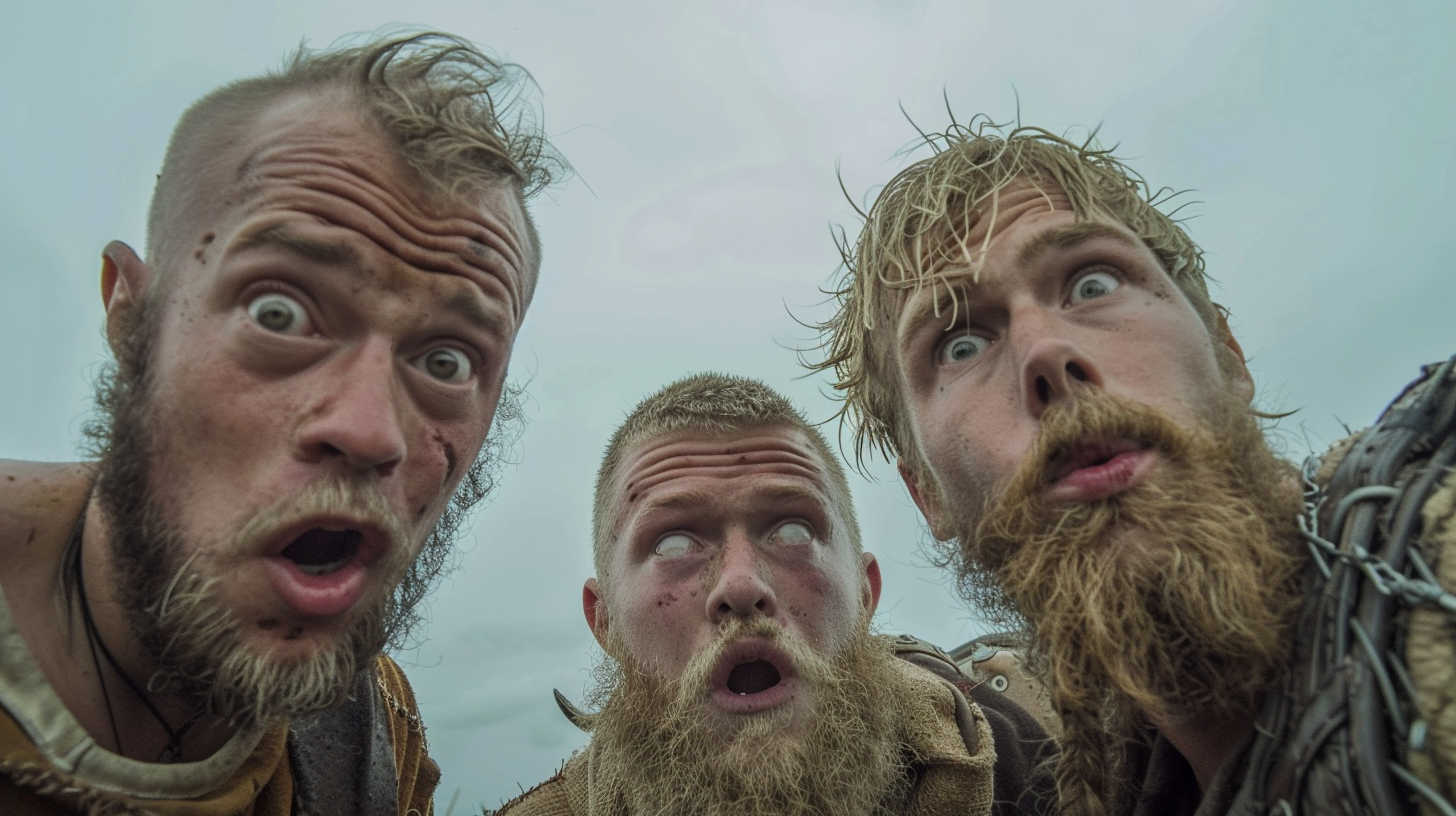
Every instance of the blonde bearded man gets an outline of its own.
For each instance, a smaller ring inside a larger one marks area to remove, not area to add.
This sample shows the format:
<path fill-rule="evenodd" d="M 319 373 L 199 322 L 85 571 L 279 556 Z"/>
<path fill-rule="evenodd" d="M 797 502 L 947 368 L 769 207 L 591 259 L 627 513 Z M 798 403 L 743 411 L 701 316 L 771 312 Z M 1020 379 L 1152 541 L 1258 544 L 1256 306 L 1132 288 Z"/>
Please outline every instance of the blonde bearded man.
<path fill-rule="evenodd" d="M 1302 472 L 1271 454 L 1250 407 L 1254 388 L 1237 343 L 1205 287 L 1203 256 L 1140 177 L 1091 142 L 1077 145 L 1032 127 L 1009 132 L 975 121 L 934 139 L 937 155 L 914 164 L 883 188 L 854 247 L 843 246 L 848 273 L 824 342 L 859 443 L 898 458 L 901 475 L 971 599 L 1031 626 L 1033 649 L 1064 731 L 1057 789 L 1069 814 L 1363 813 L 1449 812 L 1456 742 L 1455 596 L 1453 485 L 1446 471 L 1456 453 L 1456 377 L 1449 362 L 1411 389 L 1378 426 Z"/>
<path fill-rule="evenodd" d="M 420 34 L 321 52 L 300 51 L 275 73 L 225 86 L 190 107 L 175 131 L 153 196 L 146 261 L 120 241 L 105 247 L 101 272 L 107 336 L 118 361 L 97 390 L 102 418 L 89 430 L 99 461 L 78 466 L 4 462 L 0 500 L 0 813 L 355 814 L 428 813 L 437 779 L 408 683 L 381 648 L 406 642 L 420 603 L 450 558 L 454 529 L 494 478 L 488 433 L 501 401 L 510 349 L 536 282 L 540 251 L 523 203 L 561 166 L 531 118 L 495 105 L 518 94 L 525 74 L 446 34 Z"/>
<path fill-rule="evenodd" d="M 1049 779 L 1035 773 L 1055 749 L 1034 720 L 994 690 L 972 686 L 942 652 L 912 639 L 871 636 L 868 626 L 881 590 L 877 561 L 863 550 L 843 470 L 821 436 L 786 399 L 756 381 L 706 373 L 676 382 L 641 403 L 614 434 L 599 472 L 594 509 L 596 572 L 582 592 L 586 619 L 606 655 L 594 694 L 600 713 L 573 717 L 593 733 L 592 742 L 554 777 L 498 811 L 499 815 L 655 816 L 659 814 L 1003 814 L 1048 812 Z"/>

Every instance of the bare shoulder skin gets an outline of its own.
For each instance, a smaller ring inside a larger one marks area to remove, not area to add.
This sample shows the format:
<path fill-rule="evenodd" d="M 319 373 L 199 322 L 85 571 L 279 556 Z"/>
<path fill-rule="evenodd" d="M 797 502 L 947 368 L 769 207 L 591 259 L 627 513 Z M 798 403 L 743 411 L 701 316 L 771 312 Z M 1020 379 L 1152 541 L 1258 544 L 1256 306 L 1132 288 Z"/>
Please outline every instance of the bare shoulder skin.
<path fill-rule="evenodd" d="M 64 545 L 89 496 L 93 478 L 93 465 L 86 463 L 56 463 L 15 460 L 0 460 L 0 565 L 0 581 L 5 582 L 7 593 L 12 576 L 28 562 L 53 562 L 55 557 L 37 557 L 58 552 Z"/>
<path fill-rule="evenodd" d="M 81 673 L 62 670 L 74 644 L 58 588 L 62 553 L 91 492 L 95 466 L 89 463 L 51 463 L 0 459 L 0 582 L 12 619 L 48 677 L 75 679 Z M 55 684 L 59 693 L 65 694 L 66 682 Z"/>

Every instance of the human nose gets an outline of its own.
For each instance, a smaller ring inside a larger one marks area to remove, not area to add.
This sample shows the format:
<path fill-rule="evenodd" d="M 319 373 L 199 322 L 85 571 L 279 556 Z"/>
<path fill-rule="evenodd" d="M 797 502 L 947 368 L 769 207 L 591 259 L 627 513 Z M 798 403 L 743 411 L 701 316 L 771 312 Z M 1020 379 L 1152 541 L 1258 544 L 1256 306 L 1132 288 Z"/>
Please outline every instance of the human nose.
<path fill-rule="evenodd" d="M 1028 310 L 1020 316 L 1014 341 L 1022 350 L 1021 387 L 1023 401 L 1029 413 L 1037 420 L 1057 400 L 1065 399 L 1081 384 L 1102 385 L 1101 375 L 1088 354 L 1049 317 L 1032 310 Z"/>
<path fill-rule="evenodd" d="M 764 566 L 754 543 L 746 536 L 735 532 L 730 534 L 720 551 L 718 568 L 707 596 L 707 615 L 709 620 L 717 625 L 731 615 L 750 616 L 756 613 L 772 617 L 776 612 L 776 600 L 771 586 L 763 573 Z"/>
<path fill-rule="evenodd" d="M 387 477 L 405 456 L 406 444 L 401 418 L 393 353 L 387 342 L 366 342 L 353 354 L 320 372 L 320 381 L 304 383 L 304 387 L 320 386 L 321 392 L 310 399 L 311 406 L 297 432 L 297 445 L 301 458 L 310 461 L 340 460 L 350 468 L 361 471 L 373 471 Z"/>

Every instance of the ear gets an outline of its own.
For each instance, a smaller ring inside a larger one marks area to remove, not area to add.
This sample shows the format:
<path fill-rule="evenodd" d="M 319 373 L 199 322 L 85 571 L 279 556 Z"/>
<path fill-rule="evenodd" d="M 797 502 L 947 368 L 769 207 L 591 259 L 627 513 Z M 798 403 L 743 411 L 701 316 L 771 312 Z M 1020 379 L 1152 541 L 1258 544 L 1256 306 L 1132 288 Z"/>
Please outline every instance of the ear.
<path fill-rule="evenodd" d="M 939 541 L 947 540 L 953 536 L 945 534 L 941 510 L 933 499 L 937 494 L 932 491 L 922 491 L 911 467 L 902 459 L 898 459 L 897 464 L 897 469 L 912 499 L 930 527 L 932 535 Z"/>
<path fill-rule="evenodd" d="M 876 557 L 871 553 L 865 552 L 861 555 L 864 566 L 864 572 L 867 582 L 866 589 L 865 606 L 870 615 L 876 611 L 881 594 L 882 580 Z"/>
<path fill-rule="evenodd" d="M 1246 359 L 1241 347 L 1228 326 L 1226 313 L 1220 309 L 1218 313 L 1218 330 L 1222 344 L 1221 348 L 1216 346 L 1215 352 L 1227 356 L 1222 368 L 1231 388 L 1245 400 L 1252 403 L 1255 388 L 1252 377 L 1247 368 Z"/>
<path fill-rule="evenodd" d="M 101 277 L 101 292 L 106 315 L 106 331 L 109 344 L 115 349 L 122 333 L 135 324 L 136 309 L 141 308 L 152 280 L 152 271 L 130 246 L 120 241 L 112 241 L 104 247 Z"/>
<path fill-rule="evenodd" d="M 596 578 L 588 578 L 584 584 L 582 596 L 583 610 L 587 623 L 599 645 L 604 648 L 608 629 L 608 620 L 606 608 L 601 598 Z"/>

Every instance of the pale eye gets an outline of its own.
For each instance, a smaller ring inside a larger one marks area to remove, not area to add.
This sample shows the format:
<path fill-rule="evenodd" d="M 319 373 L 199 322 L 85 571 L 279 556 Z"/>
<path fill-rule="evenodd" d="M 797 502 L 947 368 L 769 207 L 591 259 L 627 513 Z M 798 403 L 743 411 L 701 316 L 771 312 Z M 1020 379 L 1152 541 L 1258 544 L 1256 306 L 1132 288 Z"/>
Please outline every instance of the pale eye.
<path fill-rule="evenodd" d="M 302 327 L 307 323 L 308 317 L 306 309 L 292 297 L 276 292 L 269 292 L 253 299 L 247 306 L 247 312 L 257 325 L 268 331 L 278 333 L 299 333 Z"/>
<path fill-rule="evenodd" d="M 664 558 L 679 558 L 687 555 L 694 550 L 694 541 L 686 535 L 680 534 L 673 534 L 663 538 L 655 545 L 655 553 Z"/>
<path fill-rule="evenodd" d="M 451 347 L 443 346 L 431 350 L 418 359 L 417 365 L 430 376 L 443 382 L 454 383 L 466 382 L 472 374 L 472 365 L 468 356 L 460 350 Z"/>
<path fill-rule="evenodd" d="M 1120 285 L 1120 281 L 1113 275 L 1105 272 L 1094 272 L 1082 276 L 1076 280 L 1073 286 L 1071 296 L 1071 303 L 1076 305 L 1108 295 Z"/>
<path fill-rule="evenodd" d="M 801 522 L 786 522 L 774 530 L 770 537 L 770 543 L 779 546 L 800 546 L 810 544 L 814 539 L 813 532 L 807 525 Z"/>
<path fill-rule="evenodd" d="M 991 344 L 991 340 L 982 336 L 971 334 L 961 334 L 946 341 L 941 345 L 939 355 L 941 364 L 950 364 L 968 361 L 983 353 Z"/>

